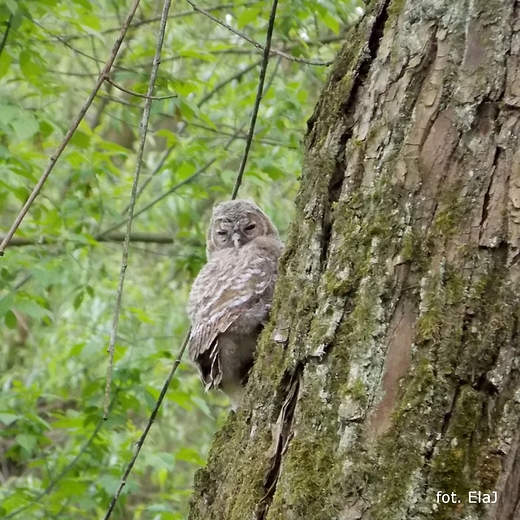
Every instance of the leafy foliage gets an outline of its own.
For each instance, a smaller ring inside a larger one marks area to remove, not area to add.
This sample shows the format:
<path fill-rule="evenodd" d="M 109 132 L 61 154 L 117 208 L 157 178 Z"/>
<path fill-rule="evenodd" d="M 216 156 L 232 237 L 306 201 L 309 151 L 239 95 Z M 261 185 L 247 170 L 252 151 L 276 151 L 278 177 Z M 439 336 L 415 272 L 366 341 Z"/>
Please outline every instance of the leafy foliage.
<path fill-rule="evenodd" d="M 229 198 L 243 148 L 256 88 L 262 51 L 178 1 L 172 6 L 155 96 L 165 98 L 154 102 L 134 229 L 142 234 L 170 236 L 172 244 L 132 243 L 118 331 L 110 420 L 101 421 L 109 338 L 121 258 L 121 243 L 100 240 L 107 231 L 124 226 L 144 100 L 107 83 L 66 149 L 16 235 L 34 243 L 23 247 L 10 247 L 0 262 L 0 318 L 2 325 L 0 351 L 0 517 L 80 519 L 103 515 L 149 416 L 187 328 L 184 307 L 191 282 L 204 260 L 204 233 L 213 202 Z M 0 230 L 5 234 L 90 91 L 110 51 L 130 2 L 119 0 L 0 0 Z M 175 520 L 185 517 L 193 472 L 203 464 L 213 434 L 228 410 L 224 396 L 203 394 L 195 369 L 186 360 L 173 383 L 113 516 L 119 518 Z M 284 231 L 289 223 L 301 159 L 300 139 L 327 69 L 273 56 L 241 197 L 254 199 Z M 340 32 L 356 15 L 356 4 L 337 0 L 294 0 L 280 6 L 275 28 L 274 47 L 298 58 L 326 61 L 332 59 L 342 39 Z M 110 76 L 115 84 L 135 93 L 144 94 L 154 52 L 161 2 L 142 3 Z M 268 13 L 262 0 L 219 2 L 209 0 L 200 6 L 258 42 L 264 42 Z"/>

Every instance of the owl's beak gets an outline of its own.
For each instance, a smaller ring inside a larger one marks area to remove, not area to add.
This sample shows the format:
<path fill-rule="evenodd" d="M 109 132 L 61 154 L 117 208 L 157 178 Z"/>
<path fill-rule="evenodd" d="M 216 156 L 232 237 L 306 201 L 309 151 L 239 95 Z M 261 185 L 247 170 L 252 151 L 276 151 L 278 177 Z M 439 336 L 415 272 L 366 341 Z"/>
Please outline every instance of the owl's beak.
<path fill-rule="evenodd" d="M 237 232 L 236 232 L 232 234 L 232 241 L 235 248 L 239 248 L 240 244 L 240 234 Z"/>

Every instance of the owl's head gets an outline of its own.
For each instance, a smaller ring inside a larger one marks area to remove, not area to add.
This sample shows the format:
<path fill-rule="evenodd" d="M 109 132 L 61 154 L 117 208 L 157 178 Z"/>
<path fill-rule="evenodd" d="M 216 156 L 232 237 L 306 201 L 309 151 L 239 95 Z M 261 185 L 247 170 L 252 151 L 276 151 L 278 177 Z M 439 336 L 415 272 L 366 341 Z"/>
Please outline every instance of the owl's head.
<path fill-rule="evenodd" d="M 234 200 L 236 201 L 224 202 L 214 207 L 212 218 L 207 237 L 207 253 L 208 259 L 213 252 L 228 248 L 240 248 L 252 240 L 260 236 L 265 236 L 279 239 L 277 230 L 267 215 L 257 206 L 253 203 L 245 200 Z"/>

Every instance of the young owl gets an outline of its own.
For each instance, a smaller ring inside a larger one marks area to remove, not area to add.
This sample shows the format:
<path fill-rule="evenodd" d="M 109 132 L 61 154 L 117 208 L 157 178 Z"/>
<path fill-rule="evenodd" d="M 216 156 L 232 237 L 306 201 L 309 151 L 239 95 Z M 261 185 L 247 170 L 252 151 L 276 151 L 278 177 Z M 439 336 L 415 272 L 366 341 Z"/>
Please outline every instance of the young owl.
<path fill-rule="evenodd" d="M 253 357 L 258 337 L 268 317 L 277 273 L 277 263 L 283 246 L 275 227 L 267 216 L 253 203 L 242 200 L 221 203 L 215 207 L 207 236 L 207 264 L 203 267 L 192 286 L 187 308 L 192 328 L 189 340 L 189 356 L 198 366 L 205 389 L 220 388 L 229 396 L 234 410 L 238 408 L 249 371 L 253 363 Z"/>

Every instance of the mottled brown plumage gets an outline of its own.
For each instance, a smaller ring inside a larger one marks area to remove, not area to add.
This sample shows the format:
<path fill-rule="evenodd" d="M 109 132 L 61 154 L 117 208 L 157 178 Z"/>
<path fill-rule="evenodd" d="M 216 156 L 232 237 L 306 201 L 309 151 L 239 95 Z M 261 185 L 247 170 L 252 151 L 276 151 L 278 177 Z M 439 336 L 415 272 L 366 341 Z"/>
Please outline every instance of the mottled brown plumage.
<path fill-rule="evenodd" d="M 205 389 L 220 388 L 230 397 L 234 410 L 238 407 L 245 383 L 252 364 L 258 336 L 268 318 L 277 272 L 277 262 L 283 247 L 275 227 L 266 215 L 253 203 L 246 201 L 230 201 L 215 207 L 207 238 L 207 263 L 200 272 L 192 287 L 188 304 L 188 312 L 192 326 L 189 345 L 189 357 L 198 365 Z"/>

